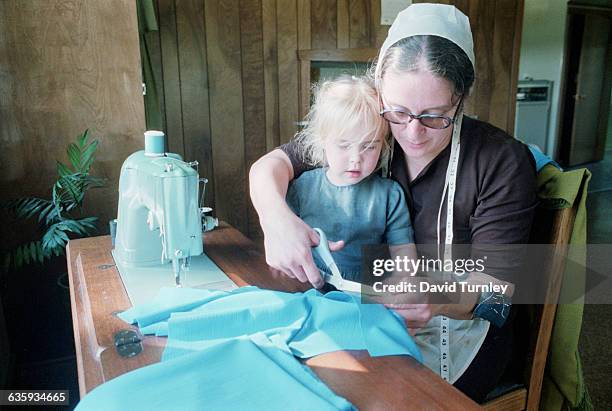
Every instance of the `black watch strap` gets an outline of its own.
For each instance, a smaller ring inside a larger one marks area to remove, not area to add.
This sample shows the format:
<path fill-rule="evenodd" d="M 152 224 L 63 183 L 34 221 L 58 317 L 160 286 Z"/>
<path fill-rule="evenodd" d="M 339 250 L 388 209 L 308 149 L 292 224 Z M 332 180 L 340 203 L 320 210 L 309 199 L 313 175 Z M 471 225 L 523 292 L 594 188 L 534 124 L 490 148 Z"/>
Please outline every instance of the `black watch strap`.
<path fill-rule="evenodd" d="M 499 328 L 501 328 L 507 319 L 510 312 L 511 302 L 511 298 L 502 293 L 486 292 L 481 294 L 479 301 L 473 312 L 474 317 L 485 319 Z"/>

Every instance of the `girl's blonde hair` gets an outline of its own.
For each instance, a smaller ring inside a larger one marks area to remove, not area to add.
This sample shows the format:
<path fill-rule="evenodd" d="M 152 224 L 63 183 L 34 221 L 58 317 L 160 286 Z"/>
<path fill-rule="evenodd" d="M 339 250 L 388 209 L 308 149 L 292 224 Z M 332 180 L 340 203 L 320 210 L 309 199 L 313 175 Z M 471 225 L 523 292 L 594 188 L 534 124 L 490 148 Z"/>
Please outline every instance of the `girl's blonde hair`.
<path fill-rule="evenodd" d="M 368 138 L 372 141 L 380 137 L 382 144 L 381 154 L 378 162 L 377 169 L 388 162 L 390 151 L 388 122 L 379 115 L 380 105 L 379 98 L 372 79 L 368 76 L 359 77 L 344 75 L 336 79 L 324 81 L 316 85 L 313 90 L 314 101 L 309 112 L 306 117 L 306 126 L 296 134 L 296 140 L 299 145 L 304 161 L 313 166 L 321 166 L 326 164 L 324 144 L 326 138 L 347 137 L 347 133 L 359 131 L 360 142 Z"/>

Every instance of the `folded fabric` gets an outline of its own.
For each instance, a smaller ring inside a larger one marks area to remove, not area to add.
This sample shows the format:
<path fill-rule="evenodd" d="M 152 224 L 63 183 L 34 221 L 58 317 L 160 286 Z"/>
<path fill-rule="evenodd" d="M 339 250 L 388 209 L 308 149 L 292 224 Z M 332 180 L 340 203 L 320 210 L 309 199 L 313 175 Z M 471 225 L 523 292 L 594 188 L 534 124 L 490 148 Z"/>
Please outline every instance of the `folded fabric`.
<path fill-rule="evenodd" d="M 177 312 L 190 311 L 225 294 L 223 291 L 215 291 L 202 289 L 169 287 L 166 287 L 161 289 L 155 299 L 149 303 L 138 305 L 118 314 L 118 317 L 124 321 L 131 324 L 137 324 L 143 334 L 154 334 L 160 336 L 167 336 L 167 321 L 171 314 Z M 243 291 L 242 288 L 235 291 Z"/>
<path fill-rule="evenodd" d="M 361 304 L 357 296 L 336 291 L 324 295 L 313 289 L 303 293 L 285 293 L 251 287 L 247 290 L 227 292 L 188 312 L 173 313 L 168 323 L 168 342 L 162 358 L 167 359 L 202 349 L 221 340 L 259 333 L 282 343 L 294 355 L 301 358 L 307 358 L 323 353 L 341 350 L 367 350 L 372 356 L 395 355 L 410 355 L 422 362 L 421 354 L 413 340 L 408 334 L 402 319 L 393 312 L 378 304 Z"/>
<path fill-rule="evenodd" d="M 538 174 L 537 180 L 538 190 L 538 197 L 543 207 L 551 209 L 560 209 L 572 207 L 576 201 L 580 201 L 580 206 L 578 211 L 580 219 L 575 225 L 578 224 L 579 231 L 586 242 L 586 205 L 581 204 L 586 201 L 586 188 L 591 177 L 591 173 L 586 169 L 579 169 L 562 172 L 550 165 L 548 165 L 541 170 Z"/>
<path fill-rule="evenodd" d="M 262 333 L 288 349 L 293 355 L 304 358 L 339 350 L 368 350 L 371 356 L 396 355 L 410 355 L 422 362 L 421 354 L 413 340 L 409 335 L 402 319 L 395 313 L 378 304 L 361 304 L 358 296 L 336 291 L 323 294 L 314 289 L 301 293 L 289 293 L 260 289 L 256 287 L 245 287 L 230 291 L 214 291 L 180 288 L 163 288 L 153 302 L 126 310 L 118 316 L 127 322 L 137 324 L 143 333 L 154 332 L 163 336 L 167 330 L 168 340 L 162 359 L 168 359 L 203 349 L 220 341 L 247 335 Z"/>
<path fill-rule="evenodd" d="M 105 411 L 120 410 L 205 410 L 209 411 L 238 409 L 261 410 L 350 410 L 354 407 L 343 398 L 336 395 L 308 369 L 287 352 L 280 350 L 263 334 L 257 334 L 250 337 L 242 337 L 224 341 L 200 351 L 132 371 L 97 387 L 82 399 L 75 410 L 101 410 Z"/>

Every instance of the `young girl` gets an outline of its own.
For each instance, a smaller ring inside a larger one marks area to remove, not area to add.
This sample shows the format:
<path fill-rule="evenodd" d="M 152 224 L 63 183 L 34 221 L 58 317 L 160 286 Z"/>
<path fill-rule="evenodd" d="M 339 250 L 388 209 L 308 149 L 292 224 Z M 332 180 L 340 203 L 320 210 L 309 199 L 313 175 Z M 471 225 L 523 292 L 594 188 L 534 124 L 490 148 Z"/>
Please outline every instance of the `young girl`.
<path fill-rule="evenodd" d="M 305 172 L 290 185 L 287 195 L 287 202 L 294 212 L 312 227 L 322 228 L 330 241 L 345 240 L 345 247 L 332 254 L 343 278 L 354 281 L 361 281 L 362 247 L 366 245 L 389 244 L 392 255 L 416 255 L 413 232 L 403 192 L 399 184 L 391 180 L 380 177 L 378 171 L 382 164 L 386 164 L 390 154 L 387 122 L 379 114 L 380 105 L 378 96 L 371 80 L 366 77 L 355 77 L 345 76 L 332 81 L 325 81 L 315 89 L 314 102 L 307 117 L 307 126 L 295 136 L 301 153 L 308 164 L 321 167 Z M 328 269 L 315 253 L 314 262 L 320 270 L 329 273 Z"/>

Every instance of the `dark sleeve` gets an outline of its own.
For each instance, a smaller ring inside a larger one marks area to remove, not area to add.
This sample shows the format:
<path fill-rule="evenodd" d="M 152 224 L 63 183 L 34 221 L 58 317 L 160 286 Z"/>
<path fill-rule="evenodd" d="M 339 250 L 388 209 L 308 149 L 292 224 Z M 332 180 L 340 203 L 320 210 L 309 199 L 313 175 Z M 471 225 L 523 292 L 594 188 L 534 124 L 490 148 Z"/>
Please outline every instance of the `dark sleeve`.
<path fill-rule="evenodd" d="M 300 151 L 299 146 L 294 140 L 289 141 L 289 142 L 282 145 L 278 148 L 284 152 L 289 158 L 293 168 L 294 175 L 294 179 L 299 177 L 303 172 L 311 170 L 315 168 L 315 167 L 307 163 L 304 158 Z"/>
<path fill-rule="evenodd" d="M 486 256 L 486 273 L 514 282 L 512 276 L 518 273 L 521 268 L 524 247 L 529 241 L 531 227 L 537 203 L 536 188 L 536 173 L 533 159 L 525 145 L 515 140 L 508 139 L 489 151 L 490 155 L 485 155 L 486 159 L 480 162 L 479 172 L 483 177 L 479 179 L 479 188 L 476 208 L 470 220 L 470 225 L 472 240 L 472 258 L 481 258 Z"/>

